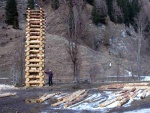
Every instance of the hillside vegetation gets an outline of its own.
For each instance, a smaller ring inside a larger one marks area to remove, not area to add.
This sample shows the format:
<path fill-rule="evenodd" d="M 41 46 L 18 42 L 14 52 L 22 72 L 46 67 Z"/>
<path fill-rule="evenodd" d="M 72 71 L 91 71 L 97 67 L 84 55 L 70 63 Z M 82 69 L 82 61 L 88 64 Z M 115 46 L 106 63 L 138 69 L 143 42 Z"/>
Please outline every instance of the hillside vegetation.
<path fill-rule="evenodd" d="M 18 25 L 16 24 L 16 20 L 10 19 L 14 22 L 10 23 L 6 21 L 8 17 L 7 15 L 6 0 L 0 0 L 0 61 L 0 80 L 6 83 L 13 84 L 23 83 L 24 79 L 24 51 L 26 20 L 26 11 L 27 7 L 31 7 L 37 9 L 39 5 L 43 8 L 46 13 L 46 28 L 45 63 L 45 70 L 52 69 L 54 73 L 54 78 L 55 82 L 64 82 L 83 81 L 97 82 L 116 81 L 132 81 L 136 80 L 140 77 L 150 75 L 150 69 L 149 71 L 150 63 L 150 39 L 149 35 L 150 25 L 150 19 L 149 14 L 150 4 L 148 0 L 141 0 L 140 2 L 137 0 L 77 0 L 36 0 L 36 4 L 33 4 L 32 0 L 25 1 L 16 0 L 17 9 L 18 15 Z M 71 53 L 73 56 L 72 58 Z"/>

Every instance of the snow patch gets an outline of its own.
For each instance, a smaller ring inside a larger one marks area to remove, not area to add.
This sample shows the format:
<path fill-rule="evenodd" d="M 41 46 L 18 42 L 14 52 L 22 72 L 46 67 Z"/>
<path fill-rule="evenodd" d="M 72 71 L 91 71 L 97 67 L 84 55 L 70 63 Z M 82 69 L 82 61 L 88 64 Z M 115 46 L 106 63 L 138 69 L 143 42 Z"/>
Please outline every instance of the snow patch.
<path fill-rule="evenodd" d="M 150 113 L 150 108 L 146 109 L 144 109 L 131 111 L 125 112 L 123 113 Z"/>
<path fill-rule="evenodd" d="M 4 90 L 13 89 L 18 89 L 12 85 L 10 85 L 0 84 L 0 90 Z"/>
<path fill-rule="evenodd" d="M 150 81 L 150 76 L 141 76 L 143 77 L 142 81 Z"/>

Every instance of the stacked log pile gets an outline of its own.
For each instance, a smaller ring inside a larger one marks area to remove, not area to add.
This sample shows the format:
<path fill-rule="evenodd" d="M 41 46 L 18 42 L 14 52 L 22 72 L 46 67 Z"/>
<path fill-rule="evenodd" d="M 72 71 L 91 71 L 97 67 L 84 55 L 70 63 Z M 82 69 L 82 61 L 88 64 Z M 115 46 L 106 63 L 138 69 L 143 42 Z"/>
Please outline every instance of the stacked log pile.
<path fill-rule="evenodd" d="M 32 10 L 28 9 L 27 12 L 27 22 L 26 35 L 26 39 L 25 52 L 26 56 L 25 63 L 26 61 L 25 68 L 25 74 L 26 82 L 25 80 L 26 85 L 26 87 L 35 86 L 37 86 L 42 87 L 44 84 L 44 51 L 44 47 L 45 29 L 45 14 L 41 7 L 40 10 Z"/>
<path fill-rule="evenodd" d="M 109 99 L 104 102 L 100 104 L 100 107 L 105 107 L 115 102 L 119 103 L 117 105 L 117 106 L 121 106 L 128 102 L 130 99 L 134 99 L 138 94 L 140 94 L 140 98 L 143 99 L 147 96 L 147 92 L 148 94 L 150 90 L 150 87 L 149 89 L 145 89 L 141 92 L 143 93 L 138 93 L 140 92 L 138 91 L 143 89 L 135 88 L 135 87 L 131 89 L 126 90 L 128 89 L 120 91 L 114 93 L 114 95 L 115 95 L 113 99 Z"/>
<path fill-rule="evenodd" d="M 127 83 L 125 84 L 117 84 L 105 85 L 98 88 L 98 89 L 102 90 L 113 89 L 120 89 L 124 88 L 125 89 L 133 89 L 131 88 L 135 87 L 139 89 L 145 89 L 150 87 L 146 85 L 150 84 L 148 83 Z"/>
<path fill-rule="evenodd" d="M 63 98 L 58 98 L 56 103 L 52 104 L 53 107 L 59 106 L 59 105 L 63 104 L 64 108 L 66 108 L 71 105 L 76 103 L 82 100 L 88 95 L 88 91 L 86 90 L 79 90 L 77 91 L 72 93 L 68 95 L 61 97 Z"/>

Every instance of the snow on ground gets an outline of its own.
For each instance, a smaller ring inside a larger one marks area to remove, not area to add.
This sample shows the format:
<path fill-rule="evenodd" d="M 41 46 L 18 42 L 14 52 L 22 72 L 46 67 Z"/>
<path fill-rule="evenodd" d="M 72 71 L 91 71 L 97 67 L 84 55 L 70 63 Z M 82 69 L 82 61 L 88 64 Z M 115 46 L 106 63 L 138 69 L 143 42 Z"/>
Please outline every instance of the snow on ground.
<path fill-rule="evenodd" d="M 60 106 L 56 107 L 49 107 L 52 109 L 59 109 L 57 110 L 61 109 L 70 110 L 81 111 L 86 110 L 99 112 L 106 113 L 112 109 L 116 107 L 119 107 L 117 106 L 119 101 L 117 101 L 105 107 L 100 107 L 100 104 L 106 101 L 107 100 L 113 99 L 119 96 L 121 94 L 117 94 L 117 96 L 114 91 L 104 91 L 102 92 L 90 94 L 83 100 L 77 103 L 72 105 L 67 108 L 64 108 L 64 105 L 66 104 L 61 104 Z M 127 107 L 131 106 L 131 103 L 135 100 L 140 100 L 141 92 L 142 94 L 143 90 L 139 90 L 138 95 L 133 99 L 131 99 L 124 105 L 121 107 Z M 141 111 L 143 112 L 141 113 L 150 113 L 150 112 L 146 112 L 149 110 L 150 110 L 150 109 L 145 109 Z M 58 96 L 57 96 L 58 98 L 64 96 L 62 95 L 67 95 L 67 93 L 63 93 L 61 94 Z M 133 112 L 135 111 L 131 112 L 124 112 L 127 113 L 134 113 L 137 111 Z M 148 92 L 147 95 L 147 96 L 150 95 Z M 43 112 L 41 113 L 45 113 L 47 112 Z M 139 111 L 138 113 L 140 113 Z"/>
<path fill-rule="evenodd" d="M 150 113 L 150 108 L 146 109 L 144 109 L 131 111 L 125 112 L 123 113 Z"/>
<path fill-rule="evenodd" d="M 13 89 L 17 89 L 15 86 L 11 85 L 0 84 L 0 90 L 6 90 Z"/>
<path fill-rule="evenodd" d="M 150 81 L 150 76 L 142 76 L 143 80 L 142 78 L 142 81 Z"/>

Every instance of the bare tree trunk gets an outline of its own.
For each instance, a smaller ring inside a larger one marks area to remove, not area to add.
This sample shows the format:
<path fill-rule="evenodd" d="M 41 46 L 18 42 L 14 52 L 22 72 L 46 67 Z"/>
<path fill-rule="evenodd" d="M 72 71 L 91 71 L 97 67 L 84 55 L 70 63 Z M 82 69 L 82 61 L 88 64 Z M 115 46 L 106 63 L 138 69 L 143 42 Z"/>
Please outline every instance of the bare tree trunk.
<path fill-rule="evenodd" d="M 78 75 L 77 64 L 75 62 L 74 67 L 74 79 L 77 84 L 78 82 Z"/>
<path fill-rule="evenodd" d="M 138 40 L 138 54 L 137 58 L 138 56 L 137 61 L 137 72 L 139 81 L 140 81 L 141 71 L 141 34 L 140 32 L 140 36 Z"/>

